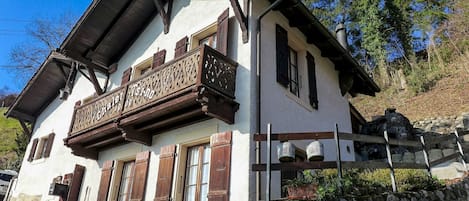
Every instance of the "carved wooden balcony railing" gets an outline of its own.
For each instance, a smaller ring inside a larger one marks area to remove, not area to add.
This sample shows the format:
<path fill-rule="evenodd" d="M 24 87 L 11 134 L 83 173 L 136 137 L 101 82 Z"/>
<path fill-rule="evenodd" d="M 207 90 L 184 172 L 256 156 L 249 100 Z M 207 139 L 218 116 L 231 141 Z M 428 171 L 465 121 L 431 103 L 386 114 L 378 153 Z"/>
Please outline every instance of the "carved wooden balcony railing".
<path fill-rule="evenodd" d="M 234 100 L 237 63 L 215 50 L 207 46 L 203 46 L 189 52 L 185 55 L 167 63 L 143 76 L 101 96 L 90 102 L 75 108 L 68 138 L 65 139 L 65 144 L 72 148 L 74 154 L 97 159 L 97 150 L 113 144 L 131 141 L 151 145 L 151 139 L 154 134 L 212 117 L 222 120 L 230 124 L 234 123 L 234 115 L 238 108 L 238 104 Z"/>

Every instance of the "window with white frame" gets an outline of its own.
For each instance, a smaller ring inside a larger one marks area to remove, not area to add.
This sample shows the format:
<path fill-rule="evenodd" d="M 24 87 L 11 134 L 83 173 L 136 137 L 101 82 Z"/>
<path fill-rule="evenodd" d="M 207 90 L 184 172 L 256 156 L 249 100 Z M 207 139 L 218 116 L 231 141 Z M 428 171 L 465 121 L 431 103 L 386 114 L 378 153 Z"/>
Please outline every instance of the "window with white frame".
<path fill-rule="evenodd" d="M 119 184 L 119 188 L 117 198 L 118 201 L 126 201 L 130 200 L 130 196 L 132 188 L 132 186 L 135 174 L 135 161 L 133 160 L 124 162 L 123 161 L 120 180 Z"/>
<path fill-rule="evenodd" d="M 207 199 L 210 161 L 210 144 L 204 144 L 191 147 L 187 149 L 187 153 L 185 173 L 184 192 L 184 201 L 206 201 Z"/>

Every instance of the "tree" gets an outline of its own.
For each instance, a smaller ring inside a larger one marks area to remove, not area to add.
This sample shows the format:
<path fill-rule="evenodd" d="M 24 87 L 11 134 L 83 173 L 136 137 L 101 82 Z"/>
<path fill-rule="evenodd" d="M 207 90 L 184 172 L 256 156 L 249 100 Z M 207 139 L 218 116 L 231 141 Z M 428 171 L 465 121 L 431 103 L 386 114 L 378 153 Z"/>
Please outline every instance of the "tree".
<path fill-rule="evenodd" d="M 76 17 L 69 13 L 65 13 L 55 18 L 39 18 L 25 28 L 29 39 L 29 40 L 17 45 L 11 49 L 10 54 L 11 65 L 14 71 L 21 81 L 25 81 L 30 78 L 32 74 L 36 71 L 51 51 L 59 47 L 61 43 L 65 38 L 73 26 L 75 22 Z"/>

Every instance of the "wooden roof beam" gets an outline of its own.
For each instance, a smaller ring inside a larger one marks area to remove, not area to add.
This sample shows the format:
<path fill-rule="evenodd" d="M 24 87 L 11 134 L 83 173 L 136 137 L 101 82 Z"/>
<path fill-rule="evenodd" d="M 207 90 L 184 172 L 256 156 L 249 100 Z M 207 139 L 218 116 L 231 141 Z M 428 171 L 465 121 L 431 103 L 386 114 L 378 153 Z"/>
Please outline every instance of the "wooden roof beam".
<path fill-rule="evenodd" d="M 94 87 L 97 94 L 97 95 L 101 95 L 105 92 L 104 91 L 101 87 L 97 79 L 94 69 L 89 66 L 86 66 L 87 69 L 90 77 L 90 80 Z"/>
<path fill-rule="evenodd" d="M 163 21 L 164 27 L 164 34 L 166 34 L 169 32 L 170 24 L 170 20 L 172 9 L 173 0 L 168 0 L 168 4 L 166 12 L 164 8 L 164 2 L 163 4 L 162 0 L 153 0 L 154 4 Z"/>
<path fill-rule="evenodd" d="M 239 24 L 242 31 L 242 35 L 243 43 L 247 43 L 249 39 L 248 36 L 248 29 L 247 31 L 248 24 L 247 15 L 245 15 L 245 14 L 241 8 L 238 0 L 230 0 L 232 6 L 235 14 L 235 16 Z"/>

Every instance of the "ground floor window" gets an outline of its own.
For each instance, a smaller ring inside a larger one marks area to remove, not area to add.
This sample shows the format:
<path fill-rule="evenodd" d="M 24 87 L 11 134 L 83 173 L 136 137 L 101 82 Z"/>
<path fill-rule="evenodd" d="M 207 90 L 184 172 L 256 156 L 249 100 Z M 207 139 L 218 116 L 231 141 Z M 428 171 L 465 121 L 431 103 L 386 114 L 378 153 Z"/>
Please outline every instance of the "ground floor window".
<path fill-rule="evenodd" d="M 184 201 L 207 201 L 208 186 L 210 161 L 210 144 L 205 144 L 203 145 L 199 145 L 188 148 L 187 153 L 185 181 L 184 190 Z"/>
<path fill-rule="evenodd" d="M 124 162 L 122 170 L 119 188 L 118 195 L 118 201 L 126 201 L 130 200 L 130 196 L 135 173 L 135 161 L 126 161 L 128 162 Z"/>

